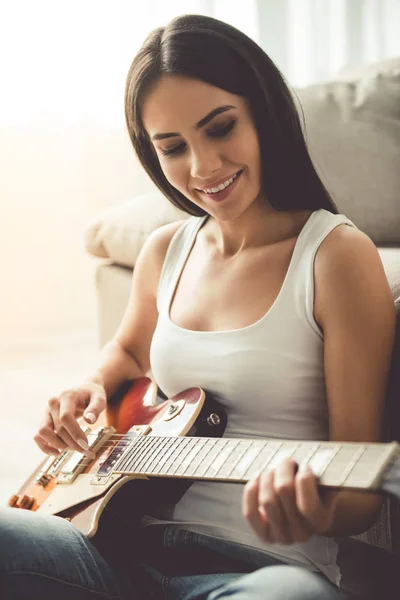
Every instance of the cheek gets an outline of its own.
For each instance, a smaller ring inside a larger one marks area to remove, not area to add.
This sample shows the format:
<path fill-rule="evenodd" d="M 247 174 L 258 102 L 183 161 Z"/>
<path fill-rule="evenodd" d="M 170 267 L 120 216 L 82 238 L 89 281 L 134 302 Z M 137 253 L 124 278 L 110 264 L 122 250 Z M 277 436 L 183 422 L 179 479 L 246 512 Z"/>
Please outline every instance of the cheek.
<path fill-rule="evenodd" d="M 182 163 L 179 159 L 169 160 L 164 160 L 159 163 L 164 174 L 164 175 L 171 185 L 178 188 L 181 186 L 184 179 L 184 167 Z"/>
<path fill-rule="evenodd" d="M 261 158 L 260 154 L 260 150 L 258 138 L 255 132 L 251 132 L 248 136 L 248 138 L 245 143 L 245 147 L 247 148 L 248 158 L 249 162 L 254 166 L 259 166 Z"/>
<path fill-rule="evenodd" d="M 260 161 L 260 152 L 258 136 L 256 132 L 252 127 L 248 127 L 237 140 L 232 148 L 231 159 L 235 163 L 247 165 L 254 173 L 254 169 L 259 169 Z"/>

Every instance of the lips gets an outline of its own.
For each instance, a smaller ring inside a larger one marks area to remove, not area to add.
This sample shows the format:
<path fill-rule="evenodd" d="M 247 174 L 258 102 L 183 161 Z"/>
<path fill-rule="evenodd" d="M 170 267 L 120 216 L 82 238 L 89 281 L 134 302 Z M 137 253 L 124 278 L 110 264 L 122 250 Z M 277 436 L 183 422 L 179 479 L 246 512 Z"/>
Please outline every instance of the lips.
<path fill-rule="evenodd" d="M 222 179 L 218 182 L 204 186 L 204 188 L 196 188 L 196 190 L 206 194 L 211 195 L 220 192 L 205 192 L 205 189 L 211 189 L 217 187 L 223 183 L 230 180 L 231 178 L 236 176 L 237 177 L 242 171 L 242 169 L 235 173 L 223 179 Z M 229 188 L 233 183 L 233 182 L 228 186 Z"/>
<path fill-rule="evenodd" d="M 239 180 L 240 181 L 243 170 L 240 170 L 237 174 L 232 183 L 222 190 L 218 192 L 212 193 L 207 193 L 200 190 L 199 191 L 202 195 L 204 199 L 211 200 L 214 202 L 220 202 L 224 200 L 231 194 L 238 184 Z"/>

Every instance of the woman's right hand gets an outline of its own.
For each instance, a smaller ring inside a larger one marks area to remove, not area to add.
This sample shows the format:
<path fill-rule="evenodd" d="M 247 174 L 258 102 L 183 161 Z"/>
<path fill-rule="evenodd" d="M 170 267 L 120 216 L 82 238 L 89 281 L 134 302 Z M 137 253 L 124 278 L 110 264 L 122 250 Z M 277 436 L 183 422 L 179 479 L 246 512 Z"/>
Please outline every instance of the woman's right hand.
<path fill-rule="evenodd" d="M 96 422 L 101 412 L 105 409 L 107 402 L 106 391 L 102 385 L 91 381 L 77 387 L 64 391 L 58 396 L 53 397 L 48 401 L 44 418 L 38 432 L 34 437 L 34 441 L 44 453 L 57 456 L 62 451 L 69 448 L 82 453 L 91 458 L 95 456 L 88 448 L 88 440 L 77 420 L 82 415 L 87 422 L 91 424 Z"/>

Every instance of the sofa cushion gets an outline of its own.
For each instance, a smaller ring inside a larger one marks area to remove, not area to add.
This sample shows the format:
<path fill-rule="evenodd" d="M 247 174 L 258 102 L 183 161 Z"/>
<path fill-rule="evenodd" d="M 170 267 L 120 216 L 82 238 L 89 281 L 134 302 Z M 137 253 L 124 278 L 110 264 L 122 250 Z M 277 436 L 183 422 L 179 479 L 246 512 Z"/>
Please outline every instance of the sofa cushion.
<path fill-rule="evenodd" d="M 305 116 L 305 132 L 310 154 L 321 177 L 336 202 L 340 212 L 344 213 L 378 245 L 390 244 L 399 245 L 400 239 L 400 59 L 390 59 L 355 72 L 343 73 L 333 81 L 296 90 Z"/>
<path fill-rule="evenodd" d="M 85 232 L 85 246 L 87 251 L 97 257 L 112 259 L 115 263 L 132 268 L 147 237 L 157 228 L 170 222 L 188 218 L 188 214 L 175 207 L 155 188 L 155 191 L 139 195 L 109 208 L 101 213 L 90 223 Z"/>

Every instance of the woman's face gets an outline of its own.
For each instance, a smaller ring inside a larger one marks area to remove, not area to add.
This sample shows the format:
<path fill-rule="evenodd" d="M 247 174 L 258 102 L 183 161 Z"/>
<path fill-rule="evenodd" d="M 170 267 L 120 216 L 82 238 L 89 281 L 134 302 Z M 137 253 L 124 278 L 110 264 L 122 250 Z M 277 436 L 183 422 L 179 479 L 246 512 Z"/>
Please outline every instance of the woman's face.
<path fill-rule="evenodd" d="M 153 144 L 163 172 L 169 183 L 195 204 L 216 218 L 223 221 L 239 217 L 260 196 L 261 178 L 261 161 L 258 137 L 250 110 L 245 99 L 199 80 L 178 76 L 163 76 L 146 95 L 142 116 L 144 125 Z M 221 191 L 220 184 L 228 186 Z"/>

